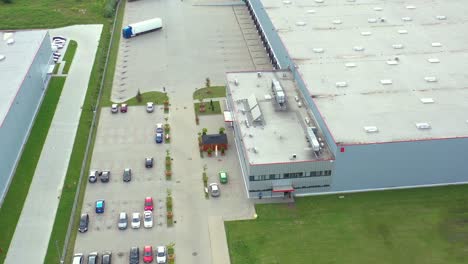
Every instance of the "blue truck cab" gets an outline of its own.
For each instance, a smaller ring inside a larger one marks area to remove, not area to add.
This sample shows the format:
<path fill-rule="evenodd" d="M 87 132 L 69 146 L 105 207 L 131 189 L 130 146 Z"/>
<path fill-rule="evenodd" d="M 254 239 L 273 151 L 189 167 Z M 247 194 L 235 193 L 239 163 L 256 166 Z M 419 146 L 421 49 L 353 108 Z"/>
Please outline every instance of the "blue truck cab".
<path fill-rule="evenodd" d="M 122 31 L 122 36 L 127 39 L 132 37 L 132 28 L 131 26 L 127 26 L 123 28 Z"/>

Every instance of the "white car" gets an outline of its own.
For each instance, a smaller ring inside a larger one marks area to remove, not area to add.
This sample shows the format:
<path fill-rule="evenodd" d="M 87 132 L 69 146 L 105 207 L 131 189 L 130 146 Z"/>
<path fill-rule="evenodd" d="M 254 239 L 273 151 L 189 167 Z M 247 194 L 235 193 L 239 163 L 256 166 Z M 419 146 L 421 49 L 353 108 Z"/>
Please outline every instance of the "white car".
<path fill-rule="evenodd" d="M 140 224 L 141 222 L 140 217 L 140 213 L 134 213 L 132 214 L 132 218 L 131 227 L 134 229 L 136 229 L 140 228 Z"/>
<path fill-rule="evenodd" d="M 163 133 L 163 124 L 161 123 L 157 123 L 156 126 L 156 133 Z"/>
<path fill-rule="evenodd" d="M 117 113 L 118 111 L 118 104 L 112 104 L 111 108 L 111 112 L 113 113 Z"/>
<path fill-rule="evenodd" d="M 165 246 L 158 246 L 156 250 L 156 263 L 158 264 L 162 264 L 167 262 L 167 250 Z"/>
<path fill-rule="evenodd" d="M 210 184 L 209 185 L 209 190 L 212 197 L 216 197 L 220 196 L 220 189 L 218 184 L 216 183 L 212 183 Z"/>
<path fill-rule="evenodd" d="M 154 111 L 154 103 L 152 102 L 147 102 L 146 110 L 149 114 L 150 113 Z"/>
<path fill-rule="evenodd" d="M 144 211 L 143 215 L 144 221 L 144 228 L 152 228 L 153 226 L 153 215 L 151 211 Z"/>

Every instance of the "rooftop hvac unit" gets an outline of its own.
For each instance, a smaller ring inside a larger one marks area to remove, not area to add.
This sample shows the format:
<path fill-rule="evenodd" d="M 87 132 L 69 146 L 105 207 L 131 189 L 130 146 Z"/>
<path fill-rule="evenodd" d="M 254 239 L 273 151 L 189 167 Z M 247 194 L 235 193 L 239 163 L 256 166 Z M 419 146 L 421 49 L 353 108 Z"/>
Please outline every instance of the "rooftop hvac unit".
<path fill-rule="evenodd" d="M 261 72 L 257 72 L 257 76 L 259 79 L 262 75 L 262 73 Z"/>
<path fill-rule="evenodd" d="M 307 127 L 307 136 L 311 145 L 312 145 L 312 149 L 316 152 L 320 150 L 320 145 L 314 132 L 312 127 Z"/>
<path fill-rule="evenodd" d="M 235 86 L 238 86 L 239 84 L 238 80 L 236 78 L 234 81 Z"/>
<path fill-rule="evenodd" d="M 419 129 L 430 129 L 431 127 L 432 126 L 428 123 L 416 123 L 416 127 Z"/>

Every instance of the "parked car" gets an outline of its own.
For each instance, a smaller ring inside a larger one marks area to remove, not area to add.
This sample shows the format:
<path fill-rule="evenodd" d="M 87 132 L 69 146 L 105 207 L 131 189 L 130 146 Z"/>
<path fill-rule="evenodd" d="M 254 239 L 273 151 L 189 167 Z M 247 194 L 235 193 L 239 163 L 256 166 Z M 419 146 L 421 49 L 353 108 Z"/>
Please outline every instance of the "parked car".
<path fill-rule="evenodd" d="M 154 103 L 152 102 L 147 102 L 146 109 L 146 110 L 148 113 L 152 113 L 154 110 Z"/>
<path fill-rule="evenodd" d="M 109 170 L 105 170 L 101 172 L 100 177 L 101 182 L 105 183 L 109 182 L 110 178 L 110 174 L 111 174 Z"/>
<path fill-rule="evenodd" d="M 97 170 L 90 170 L 89 177 L 88 176 L 88 181 L 91 183 L 95 183 L 97 181 L 97 177 L 99 173 Z"/>
<path fill-rule="evenodd" d="M 121 231 L 122 230 L 126 229 L 128 224 L 128 220 L 127 213 L 125 212 L 121 212 L 119 215 L 118 223 L 118 227 Z"/>
<path fill-rule="evenodd" d="M 212 183 L 210 184 L 209 185 L 209 191 L 212 197 L 216 197 L 220 196 L 220 189 L 218 184 L 216 183 Z"/>
<path fill-rule="evenodd" d="M 151 197 L 146 197 L 144 203 L 144 210 L 147 211 L 153 211 L 153 198 Z"/>
<path fill-rule="evenodd" d="M 121 104 L 120 108 L 120 112 L 122 113 L 126 113 L 128 108 L 128 105 L 126 104 Z"/>
<path fill-rule="evenodd" d="M 153 262 L 153 251 L 152 246 L 144 246 L 143 259 L 144 263 L 149 263 Z"/>
<path fill-rule="evenodd" d="M 138 264 L 139 262 L 139 248 L 137 247 L 132 247 L 130 250 L 129 259 L 129 263 L 132 264 Z"/>
<path fill-rule="evenodd" d="M 217 174 L 219 174 L 219 178 L 221 183 L 223 184 L 228 182 L 228 176 L 227 172 L 223 171 L 221 171 Z"/>
<path fill-rule="evenodd" d="M 105 200 L 104 200 L 100 199 L 102 200 L 97 200 L 96 203 L 95 209 L 96 213 L 100 214 L 104 213 L 105 207 Z"/>
<path fill-rule="evenodd" d="M 111 260 L 112 254 L 110 251 L 107 251 L 103 253 L 101 261 L 101 264 L 111 264 Z"/>
<path fill-rule="evenodd" d="M 156 263 L 161 264 L 165 264 L 167 261 L 167 248 L 164 246 L 158 246 L 156 252 Z"/>
<path fill-rule="evenodd" d="M 131 227 L 134 229 L 136 229 L 140 228 L 141 219 L 140 218 L 140 213 L 136 212 L 132 214 L 132 218 Z"/>
<path fill-rule="evenodd" d="M 111 108 L 111 112 L 114 113 L 118 113 L 118 104 L 112 104 Z"/>
<path fill-rule="evenodd" d="M 88 255 L 88 259 L 87 264 L 97 264 L 98 262 L 98 254 L 97 252 L 93 252 Z"/>
<path fill-rule="evenodd" d="M 89 215 L 86 213 L 82 213 L 84 214 L 81 214 L 79 225 L 79 232 L 83 233 L 87 231 L 88 230 L 89 220 Z"/>
<path fill-rule="evenodd" d="M 153 226 L 153 215 L 151 211 L 144 211 L 143 217 L 144 219 L 144 228 L 152 228 Z"/>
<path fill-rule="evenodd" d="M 123 181 L 126 182 L 130 182 L 132 177 L 132 173 L 130 168 L 126 168 L 125 170 L 124 168 L 123 177 Z"/>
<path fill-rule="evenodd" d="M 145 158 L 145 167 L 148 168 L 152 168 L 153 166 L 154 161 L 153 157 L 149 157 Z"/>
<path fill-rule="evenodd" d="M 156 126 L 156 133 L 163 133 L 163 124 L 161 123 L 157 123 Z"/>
<path fill-rule="evenodd" d="M 75 255 L 74 253 L 72 264 L 82 264 L 83 262 L 84 257 L 82 253 L 76 253 Z"/>
<path fill-rule="evenodd" d="M 158 142 L 158 144 L 163 142 L 163 134 L 161 133 L 156 133 L 155 140 L 157 144 Z"/>

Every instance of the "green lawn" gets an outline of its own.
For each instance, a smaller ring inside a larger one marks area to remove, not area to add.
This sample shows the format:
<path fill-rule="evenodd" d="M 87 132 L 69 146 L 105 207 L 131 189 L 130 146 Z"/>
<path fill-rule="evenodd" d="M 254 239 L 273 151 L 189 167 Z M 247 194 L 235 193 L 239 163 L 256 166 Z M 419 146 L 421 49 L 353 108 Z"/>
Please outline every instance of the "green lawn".
<path fill-rule="evenodd" d="M 54 65 L 53 74 L 57 74 L 60 67 L 60 63 L 58 63 Z"/>
<path fill-rule="evenodd" d="M 212 98 L 225 97 L 226 95 L 226 90 L 225 86 L 211 86 L 213 87 L 206 88 L 202 88 L 198 89 L 194 92 L 193 97 L 195 100 L 199 100 L 201 98 L 205 99 L 208 98 Z"/>
<path fill-rule="evenodd" d="M 256 263 L 293 263 L 297 264 L 322 263 L 390 263 L 419 263 L 423 264 L 438 263 L 468 263 L 468 185 L 431 188 L 426 188 L 353 194 L 345 194 L 343 200 L 334 195 L 299 198 L 294 205 L 280 204 L 256 205 L 258 219 L 249 221 L 225 222 L 231 260 L 231 264 Z"/>
<path fill-rule="evenodd" d="M 63 58 L 63 61 L 65 61 L 65 64 L 62 71 L 62 74 L 68 74 L 70 68 L 78 45 L 76 41 L 74 40 L 70 40 L 68 44 L 66 52 Z"/>
<path fill-rule="evenodd" d="M 61 94 L 65 79 L 64 77 L 52 77 L 50 81 L 49 85 L 33 126 L 14 175 L 3 204 L 0 210 L 0 248 L 5 250 L 3 254 L 0 254 L 0 263 L 4 262 L 6 255 L 6 250 L 9 246 L 13 235 L 27 194 L 43 147 L 58 101 Z"/>
<path fill-rule="evenodd" d="M 195 113 L 199 116 L 204 115 L 221 114 L 221 110 L 220 103 L 219 101 L 213 101 L 214 111 L 211 108 L 210 102 L 208 101 L 209 102 L 205 102 L 205 112 L 200 112 L 199 109 L 200 109 L 199 107 L 200 103 L 194 103 L 194 107 Z"/>
<path fill-rule="evenodd" d="M 165 100 L 169 100 L 169 99 L 166 93 L 161 92 L 151 91 L 152 92 L 141 93 L 142 101 L 140 102 L 134 97 L 124 102 L 126 103 L 130 106 L 142 105 L 146 105 L 147 102 L 152 102 L 156 104 L 161 105 L 163 104 Z M 113 102 L 109 100 L 107 100 L 111 98 L 103 98 L 103 102 L 104 102 L 102 106 L 110 106 Z"/>

